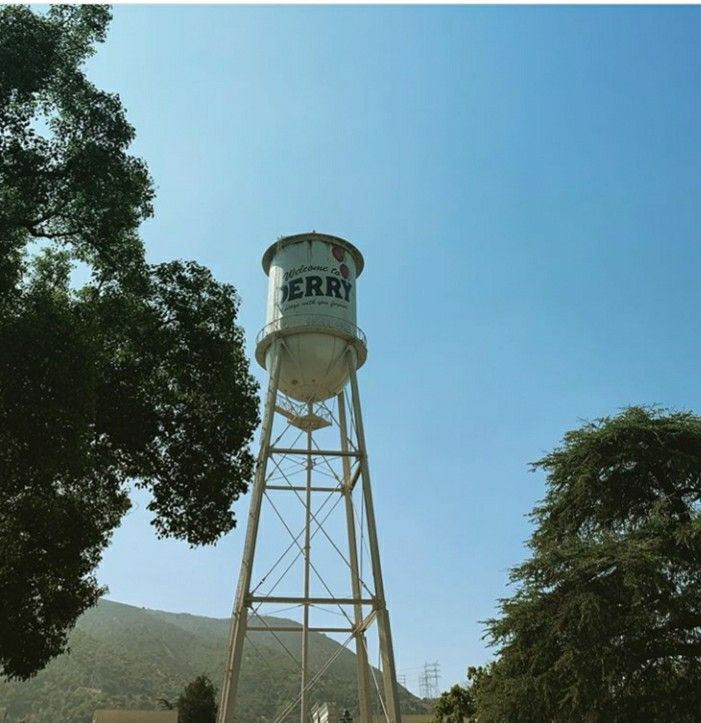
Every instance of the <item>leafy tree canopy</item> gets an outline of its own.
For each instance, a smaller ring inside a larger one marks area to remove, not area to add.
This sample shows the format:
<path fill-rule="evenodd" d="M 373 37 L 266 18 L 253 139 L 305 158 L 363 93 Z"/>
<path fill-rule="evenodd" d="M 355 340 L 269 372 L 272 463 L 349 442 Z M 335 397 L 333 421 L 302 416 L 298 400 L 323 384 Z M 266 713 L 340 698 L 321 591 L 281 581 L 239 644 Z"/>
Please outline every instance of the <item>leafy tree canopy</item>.
<path fill-rule="evenodd" d="M 211 681 L 207 676 L 201 675 L 187 685 L 178 699 L 177 704 L 179 723 L 216 723 L 217 712 L 216 691 Z"/>
<path fill-rule="evenodd" d="M 153 186 L 144 162 L 127 153 L 134 135 L 118 96 L 98 90 L 85 76 L 81 66 L 105 37 L 111 11 L 105 6 L 57 6 L 38 13 L 23 6 L 0 7 L 0 480 L 0 676 L 28 678 L 64 649 L 67 635 L 79 615 L 103 594 L 93 574 L 111 534 L 129 507 L 129 481 L 152 491 L 153 524 L 159 536 L 169 535 L 196 544 L 209 544 L 236 525 L 231 505 L 247 488 L 253 466 L 248 446 L 258 421 L 256 388 L 243 349 L 243 332 L 236 324 L 239 301 L 233 286 L 218 283 L 207 269 L 193 262 L 147 263 L 137 226 L 152 214 Z M 81 289 L 71 283 L 76 267 L 90 279 Z"/>
<path fill-rule="evenodd" d="M 455 685 L 447 691 L 443 692 L 434 707 L 433 723 L 465 723 L 475 720 L 476 706 L 475 689 L 484 674 L 484 667 L 470 667 L 467 672 L 468 685 Z"/>
<path fill-rule="evenodd" d="M 436 723 L 463 723 L 474 711 L 474 701 L 470 690 L 465 686 L 456 684 L 447 691 L 442 693 L 434 707 L 434 715 L 432 720 Z"/>
<path fill-rule="evenodd" d="M 701 703 L 701 417 L 635 406 L 613 418 L 602 419 L 566 434 L 563 445 L 534 465 L 547 472 L 547 495 L 532 515 L 537 527 L 530 541 L 532 557 L 512 571 L 512 580 L 520 585 L 513 598 L 502 601 L 501 616 L 488 625 L 500 656 L 477 690 L 479 723 L 494 721 L 586 721 L 617 722 L 652 721 L 697 722 Z"/>

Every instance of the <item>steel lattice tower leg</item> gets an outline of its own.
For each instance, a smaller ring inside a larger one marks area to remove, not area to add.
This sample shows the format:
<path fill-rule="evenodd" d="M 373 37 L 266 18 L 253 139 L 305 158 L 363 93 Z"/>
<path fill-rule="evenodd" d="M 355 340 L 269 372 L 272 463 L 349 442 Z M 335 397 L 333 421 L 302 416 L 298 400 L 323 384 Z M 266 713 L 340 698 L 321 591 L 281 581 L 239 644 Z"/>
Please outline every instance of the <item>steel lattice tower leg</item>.
<path fill-rule="evenodd" d="M 388 612 L 386 605 L 373 504 L 368 460 L 356 370 L 357 360 L 355 350 L 350 348 L 348 353 L 351 391 L 358 446 L 363 495 L 367 520 L 370 549 L 375 590 L 375 609 L 377 613 L 385 693 L 390 723 L 401 722 L 394 656 Z"/>
<path fill-rule="evenodd" d="M 273 356 L 272 368 L 266 398 L 262 426 L 260 450 L 257 461 L 246 535 L 232 621 L 228 653 L 218 717 L 220 723 L 233 723 L 240 669 L 248 619 L 248 600 L 260 515 L 265 487 L 265 482 L 277 392 L 281 361 L 280 341 L 276 341 Z"/>
<path fill-rule="evenodd" d="M 300 693 L 296 701 L 282 712 L 278 720 L 287 720 L 295 705 L 299 702 L 300 723 L 310 723 L 309 691 L 317 676 L 311 676 L 309 656 L 309 632 L 348 632 L 355 640 L 358 683 L 359 715 L 360 723 L 372 723 L 371 688 L 371 670 L 368 657 L 366 632 L 373 622 L 377 623 L 382 672 L 383 708 L 388 723 L 401 723 L 393 648 L 381 568 L 367 454 L 356 370 L 357 361 L 353 347 L 349 345 L 346 356 L 348 366 L 351 404 L 349 411 L 343 391 L 337 397 L 340 450 L 315 450 L 312 429 L 307 430 L 304 449 L 275 449 L 271 442 L 284 340 L 277 339 L 273 348 L 271 371 L 264 409 L 261 438 L 240 573 L 232 621 L 230 640 L 218 718 L 218 723 L 234 723 L 240 670 L 243 658 L 243 648 L 247 631 L 264 628 L 249 626 L 249 608 L 256 602 L 295 602 L 303 606 L 301 653 Z M 251 582 L 261 511 L 266 490 L 274 487 L 267 484 L 268 464 L 274 454 L 297 455 L 306 461 L 305 484 L 303 490 L 305 509 L 304 541 L 300 548 L 304 564 L 303 593 L 298 597 L 268 597 L 252 594 Z M 347 562 L 350 572 L 352 598 L 327 597 L 322 599 L 310 595 L 312 521 L 321 526 L 312 509 L 312 491 L 318 490 L 311 481 L 314 455 L 336 457 L 342 466 L 342 478 L 336 491 L 343 496 L 349 556 Z M 353 490 L 360 483 L 372 572 L 373 594 L 362 596 L 368 586 L 362 579 L 359 565 Z M 320 602 L 353 606 L 352 627 L 347 629 L 310 627 L 310 606 Z M 372 607 L 372 612 L 364 618 L 363 605 Z M 310 402 L 306 410 L 311 417 L 313 406 Z M 271 633 L 277 629 L 265 626 Z M 351 432 L 356 444 L 351 443 Z"/>

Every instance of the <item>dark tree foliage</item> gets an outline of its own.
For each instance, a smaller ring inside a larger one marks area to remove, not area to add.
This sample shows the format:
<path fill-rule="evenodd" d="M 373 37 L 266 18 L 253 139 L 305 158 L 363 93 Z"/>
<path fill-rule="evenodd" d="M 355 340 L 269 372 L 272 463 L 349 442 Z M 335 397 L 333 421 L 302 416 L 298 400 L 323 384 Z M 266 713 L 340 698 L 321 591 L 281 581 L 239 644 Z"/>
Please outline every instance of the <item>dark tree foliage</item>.
<path fill-rule="evenodd" d="M 153 187 L 144 163 L 126 152 L 134 136 L 118 96 L 97 90 L 80 69 L 96 43 L 104 40 L 111 12 L 104 6 L 60 6 L 36 13 L 23 6 L 0 7 L 0 676 L 27 679 L 65 648 L 67 635 L 79 615 L 103 594 L 93 574 L 112 533 L 129 507 L 129 481 L 151 490 L 155 531 L 196 544 L 209 544 L 236 525 L 230 505 L 245 491 L 253 468 L 248 446 L 258 421 L 256 388 L 243 352 L 243 333 L 236 323 L 239 300 L 233 287 L 216 282 L 208 270 L 190 261 L 148 265 L 137 226 L 152 213 Z M 78 289 L 69 283 L 76 265 L 90 274 L 90 282 Z"/>
<path fill-rule="evenodd" d="M 216 723 L 217 711 L 216 694 L 214 686 L 207 676 L 201 675 L 185 687 L 177 702 L 178 715 L 179 723 Z"/>
<path fill-rule="evenodd" d="M 476 692 L 486 673 L 487 668 L 471 666 L 467 672 L 468 681 L 466 685 L 455 685 L 447 691 L 443 692 L 434 706 L 433 723 L 470 723 L 477 720 L 475 716 L 476 712 Z"/>
<path fill-rule="evenodd" d="M 473 697 L 469 689 L 465 686 L 455 684 L 447 691 L 443 692 L 434 707 L 434 712 L 433 721 L 436 723 L 463 723 L 463 721 L 467 721 L 474 711 L 474 702 Z"/>
<path fill-rule="evenodd" d="M 511 572 L 519 588 L 513 598 L 502 601 L 502 617 L 490 622 L 490 631 L 500 656 L 477 690 L 479 723 L 495 721 L 590 721 L 605 722 L 674 721 L 678 723 L 699 721 L 701 698 L 701 418 L 689 413 L 670 413 L 648 408 L 630 408 L 616 417 L 603 419 L 566 434 L 563 445 L 534 465 L 547 472 L 548 494 L 532 515 L 537 527 L 530 541 L 531 558 Z"/>

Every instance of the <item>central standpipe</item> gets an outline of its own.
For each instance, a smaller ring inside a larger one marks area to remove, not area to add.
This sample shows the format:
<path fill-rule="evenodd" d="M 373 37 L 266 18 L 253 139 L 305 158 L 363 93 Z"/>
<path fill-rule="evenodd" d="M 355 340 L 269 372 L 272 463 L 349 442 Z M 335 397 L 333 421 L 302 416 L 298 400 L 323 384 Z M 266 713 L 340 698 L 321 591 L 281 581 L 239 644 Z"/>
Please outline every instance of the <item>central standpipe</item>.
<path fill-rule="evenodd" d="M 269 277 L 268 320 L 257 341 L 256 358 L 269 373 L 259 452 L 232 623 L 218 723 L 249 720 L 236 709 L 245 638 L 259 631 L 270 633 L 299 664 L 300 694 L 280 708 L 273 721 L 285 723 L 299 716 L 300 723 L 309 723 L 315 684 L 334 661 L 341 649 L 322 665 L 313 670 L 309 642 L 310 633 L 347 634 L 346 644 L 355 641 L 359 708 L 355 720 L 373 723 L 373 697 L 377 692 L 380 712 L 388 723 L 401 723 L 393 648 L 381 568 L 357 375 L 368 354 L 365 339 L 356 325 L 356 280 L 363 268 L 363 257 L 351 243 L 333 236 L 311 233 L 279 239 L 263 256 L 263 267 Z M 257 585 L 253 586 L 253 572 L 263 502 L 271 506 L 293 541 Z M 312 557 L 312 540 L 321 531 L 350 570 L 351 597 L 334 592 L 321 575 Z M 297 595 L 273 594 L 281 578 L 266 593 L 261 589 L 290 550 L 297 555 L 287 570 L 301 557 L 303 564 L 301 589 Z M 304 507 L 304 527 L 296 536 L 272 499 L 273 493 L 292 491 Z M 266 622 L 261 608 L 272 603 L 301 607 L 302 624 L 286 625 Z M 331 607 L 348 622 L 344 627 L 312 626 L 311 611 Z M 382 672 L 380 685 L 369 664 L 367 633 L 376 623 Z M 327 529 L 325 505 L 334 499 L 345 507 L 343 534 Z M 277 633 L 302 635 L 299 660 L 286 646 Z M 364 580 L 361 547 L 366 533 L 372 575 Z M 337 432 L 339 444 L 318 445 L 317 436 Z M 318 577 L 325 591 L 323 596 L 312 592 L 312 576 Z M 285 464 L 291 464 L 301 477 L 294 481 L 294 472 L 286 473 Z M 271 442 L 275 423 L 283 429 Z M 359 515 L 353 493 L 362 497 Z M 335 532 L 347 556 L 331 536 Z M 318 483 L 333 478 L 336 486 Z M 302 433 L 306 444 L 297 444 Z M 319 496 L 326 500 L 314 507 Z M 286 484 L 274 483 L 281 477 Z"/>

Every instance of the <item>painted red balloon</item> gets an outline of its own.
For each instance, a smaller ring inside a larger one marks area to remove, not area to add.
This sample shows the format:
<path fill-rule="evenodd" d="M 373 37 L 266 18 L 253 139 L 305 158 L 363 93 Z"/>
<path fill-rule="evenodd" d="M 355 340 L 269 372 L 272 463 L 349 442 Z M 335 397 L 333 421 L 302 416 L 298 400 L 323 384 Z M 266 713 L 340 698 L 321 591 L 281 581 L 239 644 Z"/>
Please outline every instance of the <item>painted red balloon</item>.
<path fill-rule="evenodd" d="M 345 254 L 344 250 L 340 247 L 336 246 L 334 246 L 332 252 L 336 260 L 340 262 L 343 261 Z"/>
<path fill-rule="evenodd" d="M 349 275 L 349 271 L 348 267 L 344 264 L 340 264 L 340 272 L 343 278 L 347 279 Z"/>

